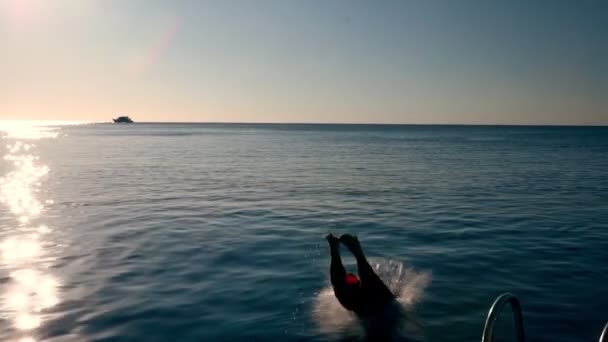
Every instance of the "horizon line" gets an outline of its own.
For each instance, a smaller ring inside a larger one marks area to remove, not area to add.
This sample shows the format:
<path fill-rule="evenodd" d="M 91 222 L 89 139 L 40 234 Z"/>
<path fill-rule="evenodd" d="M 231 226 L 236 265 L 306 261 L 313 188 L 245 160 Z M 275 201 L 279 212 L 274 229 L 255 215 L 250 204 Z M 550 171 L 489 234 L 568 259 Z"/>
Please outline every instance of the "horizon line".
<path fill-rule="evenodd" d="M 281 122 L 260 122 L 244 121 L 240 122 L 236 121 L 136 121 L 132 124 L 198 124 L 221 125 L 340 125 L 363 126 L 497 126 L 534 127 L 608 127 L 608 123 L 580 123 L 575 124 L 559 123 L 400 123 L 378 122 Z M 96 121 L 74 120 L 38 120 L 32 119 L 20 120 L 0 119 L 0 123 L 23 124 L 61 125 L 78 124 L 117 124 L 111 121 Z M 124 126 L 130 124 L 120 124 Z"/>

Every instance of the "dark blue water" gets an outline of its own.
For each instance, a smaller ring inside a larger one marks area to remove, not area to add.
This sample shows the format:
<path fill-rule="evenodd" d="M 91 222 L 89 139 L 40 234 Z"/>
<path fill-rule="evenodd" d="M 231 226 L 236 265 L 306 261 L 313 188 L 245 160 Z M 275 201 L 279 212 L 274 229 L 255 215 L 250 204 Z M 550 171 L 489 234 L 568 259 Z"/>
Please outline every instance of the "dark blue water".
<path fill-rule="evenodd" d="M 413 339 L 427 341 L 479 341 L 487 311 L 495 297 L 509 290 L 522 301 L 527 335 L 530 341 L 595 341 L 608 317 L 608 128 L 538 127 L 275 125 L 188 125 L 166 124 L 109 125 L 63 126 L 56 136 L 31 141 L 17 134 L 4 137 L 0 152 L 10 158 L 0 161 L 3 203 L 0 207 L 0 235 L 2 239 L 0 340 L 26 341 L 338 341 L 346 330 L 355 328 L 327 293 L 329 256 L 324 236 L 327 232 L 358 234 L 366 253 L 379 264 L 398 265 L 385 277 L 410 282 L 399 286 L 411 319 L 417 321 Z M 503 341 L 513 340 L 507 313 L 497 331 Z"/>

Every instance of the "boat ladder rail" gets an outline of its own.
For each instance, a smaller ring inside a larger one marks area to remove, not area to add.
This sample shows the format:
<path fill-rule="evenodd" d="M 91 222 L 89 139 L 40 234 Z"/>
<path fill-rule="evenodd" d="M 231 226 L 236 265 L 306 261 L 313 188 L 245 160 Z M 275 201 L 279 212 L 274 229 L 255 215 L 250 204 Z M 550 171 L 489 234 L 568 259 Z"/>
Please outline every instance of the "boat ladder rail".
<path fill-rule="evenodd" d="M 602 333 L 599 339 L 599 342 L 608 342 L 608 322 L 607 322 L 603 329 Z"/>
<path fill-rule="evenodd" d="M 525 338 L 522 311 L 520 303 L 516 296 L 510 293 L 505 293 L 496 298 L 488 313 L 483 332 L 482 338 L 482 342 L 493 342 L 494 338 L 494 334 L 495 324 L 499 314 L 503 308 L 509 302 L 513 313 L 513 317 L 515 325 L 517 342 L 525 342 Z"/>
<path fill-rule="evenodd" d="M 520 303 L 517 297 L 510 293 L 505 293 L 497 297 L 497 298 L 492 305 L 488 313 L 483 332 L 482 338 L 482 342 L 493 342 L 494 338 L 494 334 L 495 324 L 499 314 L 505 305 L 509 302 L 511 307 L 516 331 L 517 342 L 525 342 L 525 338 L 522 311 Z M 603 329 L 598 342 L 608 342 L 608 321 Z"/>

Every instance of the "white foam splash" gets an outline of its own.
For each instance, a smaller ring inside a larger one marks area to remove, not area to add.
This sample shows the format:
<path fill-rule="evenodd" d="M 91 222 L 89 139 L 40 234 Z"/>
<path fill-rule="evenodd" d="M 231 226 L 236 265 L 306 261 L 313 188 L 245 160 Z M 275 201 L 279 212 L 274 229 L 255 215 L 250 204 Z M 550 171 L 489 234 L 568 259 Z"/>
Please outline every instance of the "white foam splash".
<path fill-rule="evenodd" d="M 406 267 L 400 262 L 388 259 L 370 259 L 370 263 L 378 275 L 395 295 L 399 305 L 403 311 L 412 314 L 416 305 L 420 300 L 426 287 L 430 284 L 431 276 L 430 272 L 419 272 L 411 268 Z M 335 335 L 345 337 L 365 337 L 365 331 L 359 319 L 351 312 L 343 308 L 336 298 L 333 289 L 330 285 L 321 290 L 317 295 L 314 301 L 313 308 L 313 316 L 318 324 L 319 331 L 326 335 Z"/>

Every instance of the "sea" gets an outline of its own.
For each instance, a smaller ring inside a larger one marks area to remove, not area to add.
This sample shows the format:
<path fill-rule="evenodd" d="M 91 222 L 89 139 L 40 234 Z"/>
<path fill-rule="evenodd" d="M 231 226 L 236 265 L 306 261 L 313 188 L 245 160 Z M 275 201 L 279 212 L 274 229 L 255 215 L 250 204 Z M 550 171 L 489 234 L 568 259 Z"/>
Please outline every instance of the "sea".
<path fill-rule="evenodd" d="M 488 311 L 496 298 L 505 292 L 515 295 L 521 304 L 526 341 L 597 341 L 608 318 L 608 127 L 267 124 L 59 124 L 29 123 L 0 124 L 0 331 L 0 342 L 112 341 L 365 341 L 365 325 L 337 303 L 329 281 L 329 252 L 325 234 L 356 234 L 371 264 L 396 295 L 404 313 L 397 339 L 408 341 L 458 342 L 480 341 Z M 514 323 L 508 304 L 498 318 L 494 341 L 515 341 Z M 343 262 L 350 271 L 357 272 L 352 255 L 342 247 Z"/>

